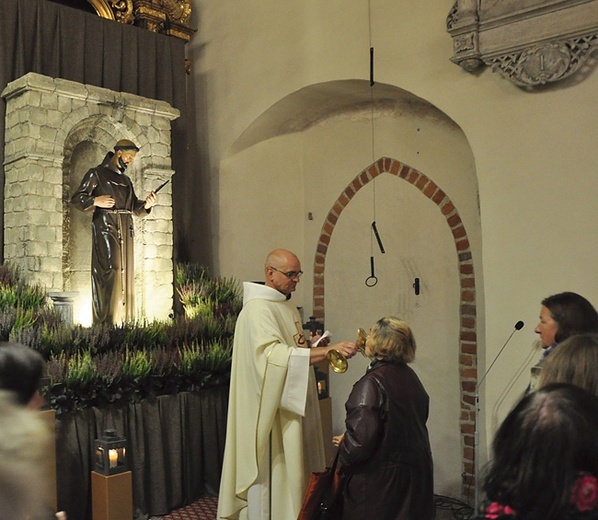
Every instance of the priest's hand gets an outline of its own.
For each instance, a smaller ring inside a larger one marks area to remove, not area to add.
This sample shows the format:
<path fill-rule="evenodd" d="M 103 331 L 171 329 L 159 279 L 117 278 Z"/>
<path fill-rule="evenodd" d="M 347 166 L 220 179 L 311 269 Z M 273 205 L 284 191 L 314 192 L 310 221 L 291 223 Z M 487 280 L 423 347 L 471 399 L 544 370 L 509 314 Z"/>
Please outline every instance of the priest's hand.
<path fill-rule="evenodd" d="M 154 206 L 157 200 L 157 196 L 155 192 L 152 191 L 148 197 L 146 198 L 144 207 L 145 209 L 149 209 Z"/>
<path fill-rule="evenodd" d="M 347 341 L 343 341 L 329 346 L 318 346 L 310 348 L 310 365 L 326 359 L 328 352 L 333 349 L 337 350 L 347 359 L 353 357 L 357 351 L 355 343 Z"/>
<path fill-rule="evenodd" d="M 109 195 L 101 195 L 94 197 L 94 205 L 101 208 L 110 208 L 114 207 L 115 203 L 115 199 L 113 198 Z"/>
<path fill-rule="evenodd" d="M 327 346 L 330 342 L 330 333 L 327 329 L 323 334 L 319 331 L 317 331 L 316 335 L 312 337 L 310 332 L 310 343 L 312 347 L 321 346 Z"/>
<path fill-rule="evenodd" d="M 329 350 L 337 350 L 347 359 L 352 358 L 357 352 L 357 347 L 354 342 L 347 341 L 343 341 L 326 347 L 328 353 Z"/>

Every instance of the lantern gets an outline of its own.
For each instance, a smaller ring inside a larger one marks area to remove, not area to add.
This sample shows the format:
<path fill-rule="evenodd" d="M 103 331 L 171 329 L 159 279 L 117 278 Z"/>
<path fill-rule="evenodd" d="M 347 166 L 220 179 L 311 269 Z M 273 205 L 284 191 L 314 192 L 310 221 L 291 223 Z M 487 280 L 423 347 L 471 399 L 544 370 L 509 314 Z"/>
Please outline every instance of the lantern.
<path fill-rule="evenodd" d="M 108 429 L 104 431 L 104 436 L 99 438 L 94 441 L 95 453 L 95 471 L 103 475 L 113 475 L 127 471 L 128 467 L 126 456 L 127 442 L 126 438 L 117 436 L 116 431 L 112 429 Z"/>

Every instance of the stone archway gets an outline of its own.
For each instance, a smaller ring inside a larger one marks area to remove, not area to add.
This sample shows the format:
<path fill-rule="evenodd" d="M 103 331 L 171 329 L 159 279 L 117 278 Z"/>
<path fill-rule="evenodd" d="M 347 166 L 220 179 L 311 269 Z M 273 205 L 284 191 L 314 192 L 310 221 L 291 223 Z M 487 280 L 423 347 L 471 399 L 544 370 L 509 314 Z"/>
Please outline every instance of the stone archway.
<path fill-rule="evenodd" d="M 69 277 L 72 259 L 69 254 L 69 245 L 78 237 L 70 235 L 70 195 L 74 187 L 70 168 L 73 151 L 82 143 L 89 143 L 108 152 L 120 138 L 128 138 L 136 142 L 141 150 L 130 174 L 138 194 L 148 193 L 173 175 L 171 167 L 171 121 L 179 117 L 179 111 L 165 102 L 60 79 L 29 73 L 8 85 L 2 94 L 7 104 L 5 146 L 5 259 L 19 265 L 28 281 L 42 284 L 47 290 L 56 292 L 80 290 Z M 150 215 L 136 225 L 136 296 L 138 317 L 148 319 L 166 319 L 171 312 L 173 304 L 173 234 L 171 184 L 161 191 L 158 203 Z"/>
<path fill-rule="evenodd" d="M 466 229 L 456 207 L 445 192 L 423 173 L 395 159 L 382 157 L 358 174 L 347 186 L 334 203 L 324 221 L 319 237 L 314 262 L 313 297 L 313 314 L 320 321 L 325 322 L 325 278 L 326 256 L 337 221 L 356 193 L 379 175 L 386 173 L 396 176 L 412 184 L 426 197 L 436 205 L 444 217 L 454 239 L 459 269 L 460 292 L 459 377 L 461 403 L 460 426 L 462 453 L 462 493 L 465 497 L 475 482 L 475 466 L 474 439 L 476 415 L 475 393 L 477 381 L 477 332 L 475 276 L 472 255 Z"/>

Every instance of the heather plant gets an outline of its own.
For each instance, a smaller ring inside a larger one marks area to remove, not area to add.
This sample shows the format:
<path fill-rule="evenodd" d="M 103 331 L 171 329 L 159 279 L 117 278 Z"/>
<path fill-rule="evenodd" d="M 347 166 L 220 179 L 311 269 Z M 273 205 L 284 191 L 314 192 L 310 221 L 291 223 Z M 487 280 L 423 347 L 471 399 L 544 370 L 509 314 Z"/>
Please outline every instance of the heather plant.
<path fill-rule="evenodd" d="M 48 360 L 46 368 L 51 384 L 43 390 L 44 396 L 49 405 L 59 413 L 86 408 L 95 405 L 98 385 L 98 379 L 94 361 L 89 351 L 82 351 L 69 356 L 62 352 Z"/>
<path fill-rule="evenodd" d="M 18 332 L 19 330 L 33 326 L 37 318 L 36 314 L 34 309 L 30 308 L 23 307 L 19 305 L 16 308 L 15 320 L 12 327 L 12 331 Z"/>
<path fill-rule="evenodd" d="M 125 337 L 123 342 L 128 345 L 139 345 L 148 348 L 160 346 L 165 344 L 170 324 L 166 322 L 154 321 L 150 323 L 143 323 L 136 326 L 131 326 L 126 330 Z"/>
<path fill-rule="evenodd" d="M 211 341 L 209 344 L 204 356 L 204 363 L 203 370 L 211 374 L 218 374 L 230 369 L 231 359 L 232 342 L 228 342 L 228 344 L 224 344 L 219 341 Z"/>
<path fill-rule="evenodd" d="M 110 387 L 119 381 L 123 372 L 123 356 L 121 352 L 115 351 L 110 351 L 95 357 L 95 367 L 98 376 L 106 386 Z"/>
<path fill-rule="evenodd" d="M 96 325 L 89 327 L 62 323 L 60 314 L 48 305 L 48 300 L 39 285 L 28 288 L 21 280 L 17 269 L 0 266 L 0 336 L 36 349 L 47 359 L 47 372 L 50 383 L 43 391 L 50 406 L 59 413 L 96 406 L 137 402 L 155 396 L 186 391 L 195 392 L 207 387 L 226 383 L 230 376 L 232 340 L 236 319 L 241 306 L 240 290 L 236 280 L 223 278 L 212 279 L 204 267 L 193 264 L 183 264 L 177 272 L 177 283 L 191 287 L 187 304 L 199 305 L 202 309 L 163 321 L 125 323 L 121 325 Z"/>
<path fill-rule="evenodd" d="M 10 340 L 11 333 L 28 327 L 40 319 L 49 320 L 52 314 L 50 310 L 49 299 L 43 287 L 38 284 L 27 284 L 21 277 L 19 268 L 8 264 L 2 264 L 0 268 L 0 340 Z"/>
<path fill-rule="evenodd" d="M 148 377 L 152 372 L 152 361 L 145 350 L 132 350 L 126 349 L 121 370 L 122 376 L 131 378 L 135 380 L 140 380 Z"/>
<path fill-rule="evenodd" d="M 123 392 L 129 402 L 139 402 L 149 396 L 151 392 L 151 381 L 150 376 L 152 372 L 152 359 L 145 350 L 132 350 L 126 349 L 124 353 L 123 361 L 121 369 L 121 384 Z"/>
<path fill-rule="evenodd" d="M 17 311 L 15 307 L 12 307 L 0 312 L 0 340 L 5 341 L 9 340 L 10 333 L 15 323 L 16 319 L 16 315 Z"/>
<path fill-rule="evenodd" d="M 21 277 L 19 268 L 4 263 L 0 268 L 0 310 L 5 311 L 10 308 L 17 307 L 21 307 L 26 310 L 39 310 L 48 306 L 49 300 L 45 290 L 40 284 L 27 284 Z"/>
<path fill-rule="evenodd" d="M 179 350 L 181 361 L 181 374 L 183 379 L 195 387 L 199 385 L 199 387 L 211 384 L 218 384 L 222 381 L 228 378 L 231 361 L 231 350 L 232 342 L 229 341 L 225 344 L 216 340 L 212 340 L 204 343 L 196 342 L 190 345 L 186 345 Z"/>
<path fill-rule="evenodd" d="M 182 262 L 177 264 L 176 269 L 176 277 L 178 285 L 183 285 L 189 281 L 194 281 L 201 282 L 208 281 L 210 277 L 207 268 L 199 264 Z"/>
<path fill-rule="evenodd" d="M 20 278 L 20 275 L 18 267 L 14 266 L 9 263 L 5 263 L 0 266 L 0 286 L 5 287 L 9 287 L 17 285 Z"/>
<path fill-rule="evenodd" d="M 79 352 L 69 357 L 67 363 L 67 371 L 65 375 L 65 384 L 74 388 L 87 389 L 96 377 L 97 372 L 95 368 L 95 363 L 89 350 L 85 351 Z M 61 352 L 60 356 L 64 356 L 65 354 Z"/>
<path fill-rule="evenodd" d="M 19 302 L 19 296 L 16 286 L 0 286 L 0 309 L 5 312 L 7 309 L 16 308 Z"/>
<path fill-rule="evenodd" d="M 57 354 L 61 352 L 74 352 L 80 349 L 74 347 L 73 334 L 73 327 L 62 322 L 46 321 L 42 315 L 36 315 L 34 319 L 24 322 L 21 326 L 17 323 L 13 325 L 9 335 L 9 339 L 14 342 L 28 346 L 38 351 L 47 359 L 53 354 Z M 80 348 L 86 348 L 90 350 L 87 343 Z"/>
<path fill-rule="evenodd" d="M 212 278 L 205 267 L 187 263 L 178 263 L 177 268 L 177 291 L 181 302 L 185 311 L 185 315 L 189 318 L 213 316 L 224 317 L 233 314 L 238 314 L 242 306 L 241 291 L 239 284 L 234 278 Z"/>

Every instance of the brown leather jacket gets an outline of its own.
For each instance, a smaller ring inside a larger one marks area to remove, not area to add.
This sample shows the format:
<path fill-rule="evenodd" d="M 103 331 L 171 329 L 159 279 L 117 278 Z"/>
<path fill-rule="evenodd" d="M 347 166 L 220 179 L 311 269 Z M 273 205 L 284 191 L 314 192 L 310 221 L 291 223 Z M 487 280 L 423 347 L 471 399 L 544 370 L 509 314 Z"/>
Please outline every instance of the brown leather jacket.
<path fill-rule="evenodd" d="M 343 520 L 361 520 L 368 518 L 379 520 L 430 520 L 434 518 L 433 488 L 433 466 L 426 422 L 429 409 L 429 397 L 415 372 L 405 364 L 393 364 L 382 361 L 375 361 L 364 376 L 355 384 L 346 404 L 346 430 L 344 439 L 340 446 L 339 460 L 350 474 L 347 480 L 344 496 Z"/>

